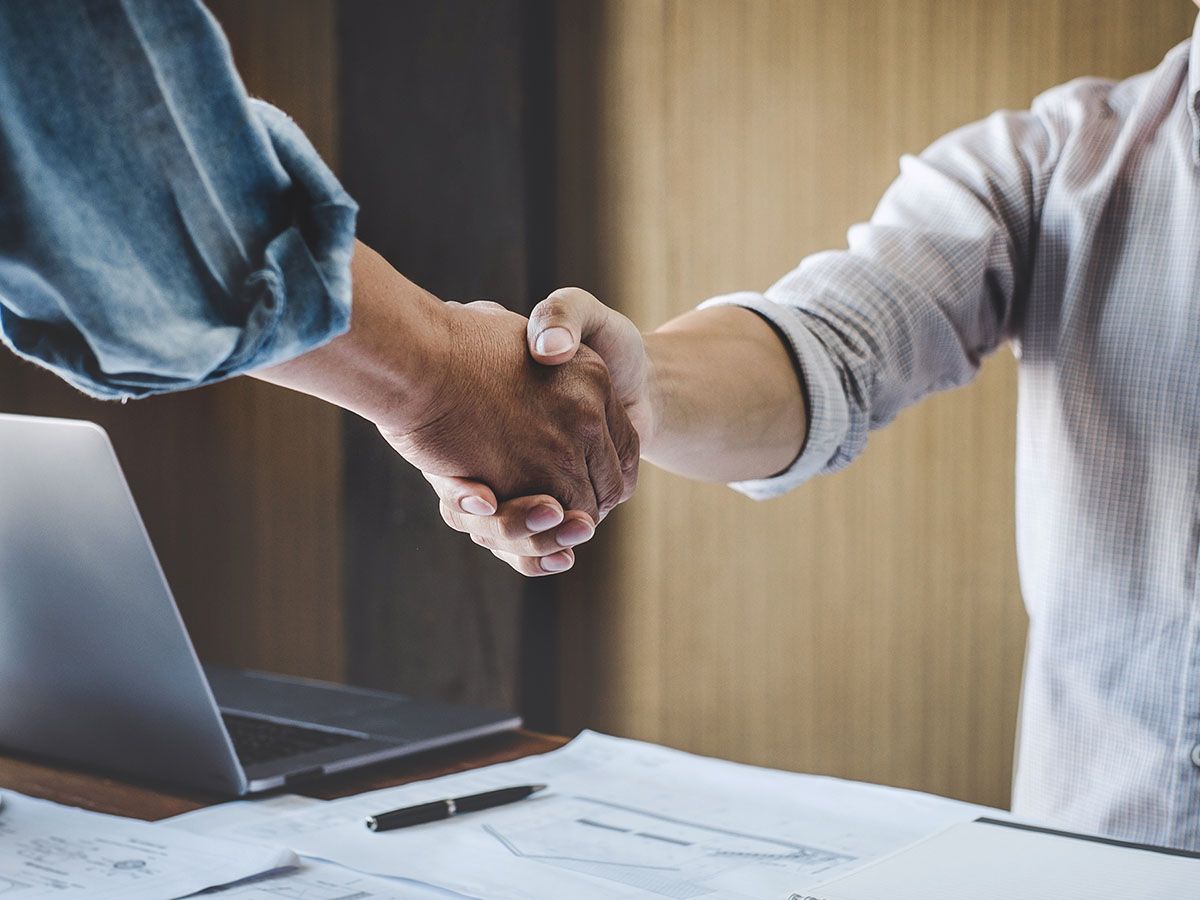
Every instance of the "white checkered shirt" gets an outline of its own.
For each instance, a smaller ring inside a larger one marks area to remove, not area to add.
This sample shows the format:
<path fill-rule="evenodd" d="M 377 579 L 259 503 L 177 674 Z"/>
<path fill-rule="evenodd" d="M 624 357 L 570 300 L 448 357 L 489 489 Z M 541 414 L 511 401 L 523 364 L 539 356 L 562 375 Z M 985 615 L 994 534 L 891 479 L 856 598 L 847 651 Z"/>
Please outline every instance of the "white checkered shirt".
<path fill-rule="evenodd" d="M 1087 77 L 1040 95 L 1030 111 L 1002 112 L 944 137 L 918 157 L 908 157 L 869 223 L 850 229 L 848 250 L 810 256 L 764 294 L 737 294 L 708 301 L 750 307 L 771 320 L 789 338 L 809 394 L 811 419 L 805 449 L 788 471 L 774 478 L 734 486 L 752 497 L 769 497 L 848 463 L 863 449 L 868 433 L 926 394 L 969 382 L 984 355 L 1010 342 L 1020 362 L 1016 501 L 1021 582 L 1030 622 L 1014 802 L 1016 814 L 1075 829 L 1200 851 L 1200 277 L 1200 22 L 1194 38 L 1171 51 L 1156 70 L 1119 83 Z"/>

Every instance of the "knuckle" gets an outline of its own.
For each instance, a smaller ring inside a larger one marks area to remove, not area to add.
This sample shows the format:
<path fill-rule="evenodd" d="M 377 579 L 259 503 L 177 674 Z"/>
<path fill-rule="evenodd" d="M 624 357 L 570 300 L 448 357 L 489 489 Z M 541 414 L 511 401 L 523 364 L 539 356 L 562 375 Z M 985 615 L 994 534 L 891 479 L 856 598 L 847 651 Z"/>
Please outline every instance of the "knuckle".
<path fill-rule="evenodd" d="M 609 381 L 609 375 L 608 368 L 600 354 L 583 343 L 572 362 L 574 367 L 578 372 L 586 374 L 589 378 L 607 385 Z"/>
<path fill-rule="evenodd" d="M 579 509 L 590 512 L 589 507 L 594 507 L 594 492 L 586 469 L 578 466 L 572 466 L 569 472 L 565 471 L 553 481 L 553 489 L 552 493 L 557 499 L 564 510 Z"/>
<path fill-rule="evenodd" d="M 640 435 L 623 408 L 618 419 L 616 449 L 623 468 L 636 468 L 640 455 Z"/>
<path fill-rule="evenodd" d="M 445 524 L 456 531 L 463 532 L 467 530 L 462 525 L 455 510 L 444 501 L 439 503 L 439 512 Z"/>
<path fill-rule="evenodd" d="M 624 500 L 624 485 L 623 481 L 607 483 L 597 489 L 597 502 L 599 514 L 604 515 L 613 509 Z"/>
<path fill-rule="evenodd" d="M 551 296 L 539 303 L 533 312 L 532 317 L 540 324 L 549 324 L 567 318 L 570 314 L 569 304 L 564 298 L 556 294 L 552 294 Z"/>
<path fill-rule="evenodd" d="M 537 558 L 525 556 L 514 556 L 511 564 L 516 571 L 527 577 L 538 577 L 545 574 L 541 567 L 540 562 Z"/>
<path fill-rule="evenodd" d="M 613 508 L 623 500 L 626 487 L 626 478 L 615 457 L 599 459 L 592 473 L 592 478 L 597 504 L 600 512 L 605 513 Z"/>
<path fill-rule="evenodd" d="M 616 402 L 608 369 L 604 361 L 589 350 L 587 354 L 579 354 L 571 363 L 579 362 L 568 375 L 572 379 L 569 395 L 574 405 L 576 415 L 599 421 L 605 420 L 609 413 L 609 405 Z"/>
<path fill-rule="evenodd" d="M 525 536 L 528 530 L 525 525 L 522 516 L 512 513 L 507 513 L 498 518 L 497 530 L 500 537 L 505 540 L 511 541 L 519 539 Z"/>
<path fill-rule="evenodd" d="M 545 555 L 542 549 L 547 535 L 552 535 L 557 529 L 553 527 L 546 533 L 527 535 L 509 542 L 511 548 L 520 555 L 537 556 Z"/>
<path fill-rule="evenodd" d="M 636 492 L 640 471 L 640 461 L 639 448 L 635 439 L 633 447 L 621 454 L 620 463 L 622 478 L 622 490 L 621 503 L 628 499 Z"/>
<path fill-rule="evenodd" d="M 553 302 L 562 305 L 567 308 L 573 308 L 586 300 L 590 296 L 586 290 L 576 286 L 562 286 L 551 292 L 543 302 Z"/>
<path fill-rule="evenodd" d="M 503 562 L 519 574 L 524 575 L 528 575 L 523 566 L 522 558 L 500 550 L 493 549 L 491 551 L 496 558 Z"/>
<path fill-rule="evenodd" d="M 623 487 L 622 494 L 618 502 L 621 503 L 630 499 L 635 494 L 638 484 L 639 470 L 636 465 L 631 469 L 624 470 Z"/>
<path fill-rule="evenodd" d="M 586 451 L 596 447 L 606 440 L 608 431 L 606 421 L 592 414 L 582 416 L 575 428 L 576 438 Z"/>
<path fill-rule="evenodd" d="M 552 529 L 551 531 L 533 536 L 526 541 L 523 548 L 524 555 L 539 558 L 546 556 L 563 549 L 557 542 L 555 535 L 558 529 Z"/>
<path fill-rule="evenodd" d="M 577 433 L 569 437 L 565 435 L 546 442 L 541 468 L 542 479 L 546 485 L 544 493 L 564 503 L 562 490 L 577 484 L 586 474 L 585 455 L 581 453 Z"/>

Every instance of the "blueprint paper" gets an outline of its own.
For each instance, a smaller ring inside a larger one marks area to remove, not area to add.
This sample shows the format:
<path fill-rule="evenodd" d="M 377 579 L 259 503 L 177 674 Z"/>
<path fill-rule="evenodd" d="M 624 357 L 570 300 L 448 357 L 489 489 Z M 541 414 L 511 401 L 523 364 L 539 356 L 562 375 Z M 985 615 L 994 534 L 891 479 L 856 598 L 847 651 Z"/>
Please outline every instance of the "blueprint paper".
<path fill-rule="evenodd" d="M 420 885 L 363 874 L 329 863 L 305 859 L 297 869 L 266 876 L 206 893 L 203 897 L 211 897 L 215 900 L 444 900 L 463 896 Z"/>
<path fill-rule="evenodd" d="M 325 801 L 293 794 L 280 794 L 256 799 L 236 800 L 202 808 L 160 821 L 159 824 L 199 834 L 270 844 L 287 844 L 287 834 L 280 826 L 291 815 L 321 806 Z"/>
<path fill-rule="evenodd" d="M 18 900 L 83 900 L 168 900 L 298 863 L 297 856 L 281 847 L 239 843 L 166 829 L 147 822 L 85 811 L 30 797 L 5 789 L 0 815 L 0 898 Z"/>
<path fill-rule="evenodd" d="M 302 860 L 297 868 L 267 875 L 213 892 L 211 896 L 225 900 L 432 900 L 458 898 L 462 895 L 415 883 L 366 875 L 318 860 Z M 277 826 L 286 815 L 320 806 L 324 801 L 291 794 L 283 794 L 260 799 L 235 801 L 204 808 L 165 820 L 158 824 L 201 834 L 220 836 L 227 834 L 231 827 L 237 827 L 240 839 L 255 841 L 262 839 L 262 832 L 278 832 Z"/>
<path fill-rule="evenodd" d="M 944 828 L 994 811 L 950 800 L 900 790 L 756 768 L 696 756 L 658 746 L 586 732 L 565 747 L 543 755 L 317 805 L 272 820 L 260 817 L 225 829 L 227 837 L 283 841 L 302 854 L 377 875 L 400 877 L 487 900 L 650 898 L 780 898 L 850 870 Z M 379 834 L 366 830 L 365 816 L 394 808 L 530 782 L 549 784 L 547 791 L 512 805 L 436 823 Z"/>
<path fill-rule="evenodd" d="M 905 900 L 1007 900 L 1180 900 L 1200 896 L 1200 859 L 1165 854 L 975 822 L 959 824 L 846 877 L 792 896 L 792 900 Z"/>

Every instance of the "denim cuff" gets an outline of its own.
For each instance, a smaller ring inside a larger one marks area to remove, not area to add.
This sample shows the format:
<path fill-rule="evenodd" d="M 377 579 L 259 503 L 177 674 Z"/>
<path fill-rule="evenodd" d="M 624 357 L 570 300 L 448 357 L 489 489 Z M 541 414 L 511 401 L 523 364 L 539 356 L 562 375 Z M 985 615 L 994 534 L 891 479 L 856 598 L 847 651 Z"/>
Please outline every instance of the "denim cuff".
<path fill-rule="evenodd" d="M 22 316 L 7 304 L 0 304 L 0 337 L 14 352 L 53 371 L 82 392 L 100 399 L 131 399 L 195 388 L 289 360 L 323 344 L 348 329 L 351 309 L 350 264 L 354 249 L 357 208 L 300 130 L 285 114 L 263 102 L 249 101 L 254 122 L 263 129 L 288 194 L 289 218 L 265 242 L 254 257 L 241 263 L 228 262 L 227 225 L 208 227 L 214 221 L 228 223 L 212 192 L 190 181 L 171 185 L 176 192 L 188 188 L 185 205 L 180 198 L 180 218 L 173 223 L 136 223 L 136 227 L 181 227 L 194 257 L 180 260 L 180 265 L 196 264 L 224 283 L 227 296 L 179 296 L 173 315 L 163 315 L 164 304 L 139 306 L 138 294 L 122 294 L 120 285 L 96 281 L 96 302 L 127 305 L 127 314 L 110 320 L 126 322 L 126 330 L 86 328 L 72 316 L 73 306 L 52 281 L 27 264 L 0 257 L 0 284 L 14 297 L 39 298 L 43 308 L 67 310 L 58 320 Z M 127 282 L 157 298 L 169 297 L 177 285 L 153 282 L 149 267 L 139 267 Z M 223 321 L 216 304 L 237 309 L 237 316 Z M 248 273 L 232 284 L 224 279 L 239 269 Z M 234 249 L 251 242 L 234 233 Z"/>
<path fill-rule="evenodd" d="M 824 345 L 805 325 L 801 313 L 787 306 L 775 303 L 758 293 L 741 292 L 713 298 L 700 305 L 701 309 L 723 306 L 735 306 L 752 310 L 772 324 L 788 340 L 788 346 L 803 382 L 808 401 L 806 438 L 799 455 L 787 469 L 772 477 L 730 483 L 731 488 L 754 499 L 767 499 L 787 492 L 828 467 L 849 432 L 850 418 L 846 396 L 836 367 Z"/>
<path fill-rule="evenodd" d="M 282 363 L 322 345 L 349 328 L 352 291 L 350 265 L 354 250 L 357 207 L 290 117 L 268 103 L 250 99 L 250 108 L 267 132 L 278 159 L 291 180 L 296 195 L 295 218 L 291 226 L 274 237 L 265 248 L 260 266 L 246 278 L 242 289 L 252 313 L 237 347 L 212 380 Z"/>

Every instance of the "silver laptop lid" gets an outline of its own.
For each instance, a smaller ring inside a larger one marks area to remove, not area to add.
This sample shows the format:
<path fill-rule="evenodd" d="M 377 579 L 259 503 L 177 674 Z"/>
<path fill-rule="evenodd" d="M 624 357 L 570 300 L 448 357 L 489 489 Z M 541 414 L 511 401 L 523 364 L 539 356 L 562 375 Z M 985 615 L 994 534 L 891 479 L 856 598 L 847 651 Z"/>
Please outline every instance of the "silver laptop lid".
<path fill-rule="evenodd" d="M 93 423 L 0 414 L 0 746 L 229 794 L 243 794 L 247 783 L 106 433 Z"/>

